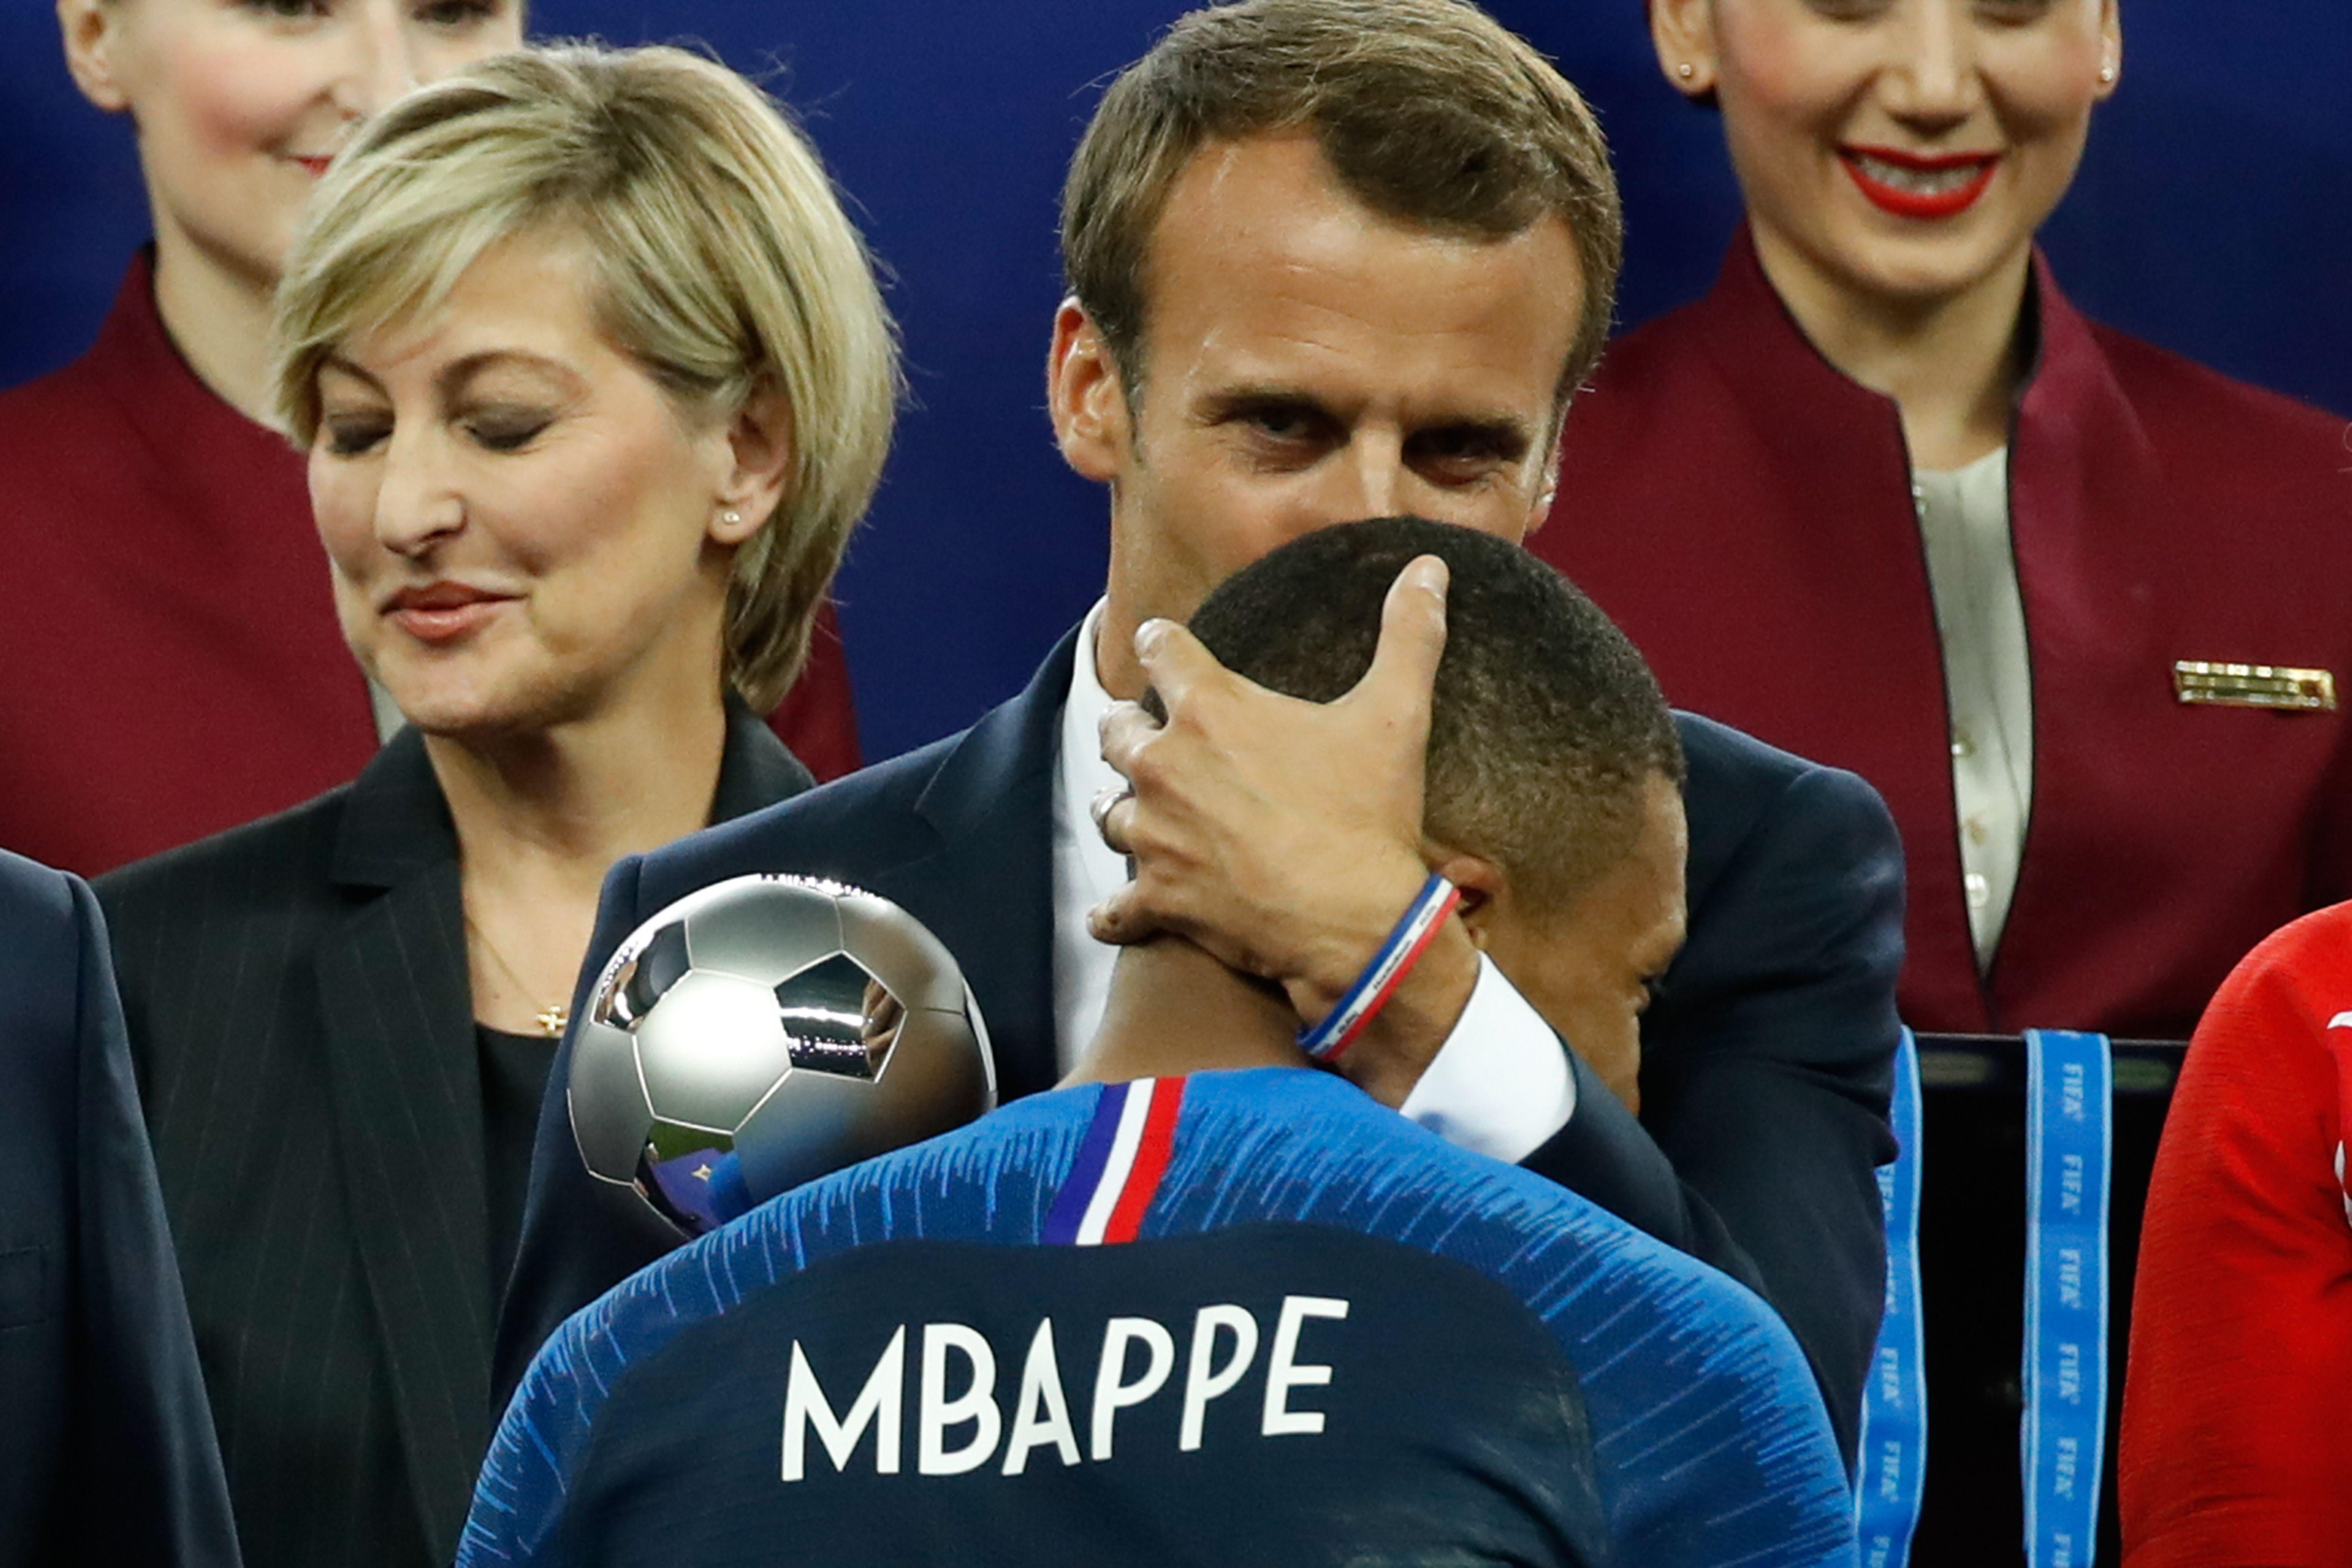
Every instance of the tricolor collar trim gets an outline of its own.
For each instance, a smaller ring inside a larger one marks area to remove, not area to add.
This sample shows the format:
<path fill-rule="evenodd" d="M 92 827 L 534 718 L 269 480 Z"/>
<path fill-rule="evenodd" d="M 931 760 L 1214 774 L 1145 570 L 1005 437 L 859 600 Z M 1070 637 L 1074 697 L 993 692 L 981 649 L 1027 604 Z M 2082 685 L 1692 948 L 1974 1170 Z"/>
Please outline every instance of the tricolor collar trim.
<path fill-rule="evenodd" d="M 1185 1079 L 1147 1079 L 1104 1086 L 1070 1173 L 1048 1214 L 1043 1237 L 1045 1244 L 1087 1246 L 1134 1241 L 1168 1168 Z"/>

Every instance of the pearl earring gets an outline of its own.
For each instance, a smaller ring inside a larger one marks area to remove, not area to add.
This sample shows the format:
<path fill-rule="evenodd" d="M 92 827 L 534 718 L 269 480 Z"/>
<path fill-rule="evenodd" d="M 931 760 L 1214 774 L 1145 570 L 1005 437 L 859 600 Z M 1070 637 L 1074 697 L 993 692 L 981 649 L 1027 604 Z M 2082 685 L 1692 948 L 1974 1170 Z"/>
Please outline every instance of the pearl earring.
<path fill-rule="evenodd" d="M 2115 82 L 2117 74 L 2116 69 L 2113 65 L 2103 65 L 2099 73 L 2099 78 L 2102 83 L 2111 85 Z"/>
<path fill-rule="evenodd" d="M 1679 64 L 1677 68 L 1678 74 L 1681 79 L 1687 81 L 1693 79 L 1696 73 L 1696 67 L 1691 63 L 1686 61 Z"/>
<path fill-rule="evenodd" d="M 726 509 L 721 511 L 720 516 L 721 521 L 728 526 L 739 525 L 742 520 L 740 512 L 733 509 Z"/>

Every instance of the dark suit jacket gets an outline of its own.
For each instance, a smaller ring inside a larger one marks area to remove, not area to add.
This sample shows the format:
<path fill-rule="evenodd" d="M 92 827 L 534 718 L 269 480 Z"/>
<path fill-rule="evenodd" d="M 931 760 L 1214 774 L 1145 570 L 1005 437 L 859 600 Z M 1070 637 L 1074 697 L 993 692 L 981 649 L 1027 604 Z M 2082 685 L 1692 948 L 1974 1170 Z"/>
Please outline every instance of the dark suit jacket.
<path fill-rule="evenodd" d="M 110 919 L 171 1225 L 185 1258 L 187 1292 L 247 1561 L 257 1568 L 449 1563 L 492 1426 L 490 1355 L 495 1319 L 478 1052 L 472 1014 L 456 835 L 419 736 L 403 731 L 352 784 L 283 814 L 110 875 L 98 885 Z M 770 805 L 807 786 L 807 773 L 747 710 L 732 708 L 714 819 Z"/>
<path fill-rule="evenodd" d="M 1532 543 L 1616 618 L 1651 662 L 1670 699 L 1867 778 L 1892 807 L 1908 851 L 1907 961 L 1899 993 L 1905 1019 L 1920 1030 L 1981 1033 L 2043 1026 L 2185 1039 L 2212 992 L 2245 952 L 2297 914 L 2352 896 L 2352 709 L 2289 712 L 2179 703 L 2172 681 L 2178 659 L 2324 668 L 2352 683 L 2352 590 L 2342 560 L 2352 530 L 2352 478 L 2344 420 L 2237 382 L 2084 319 L 2038 264 L 2030 298 L 2039 354 L 2011 425 L 2011 524 L 2032 662 L 2033 783 L 2030 825 L 2011 911 L 1990 972 L 1980 976 L 1965 901 L 1941 649 L 1897 406 L 1823 360 L 1786 311 L 1742 236 L 1710 295 L 1617 343 L 1569 416 L 1558 510 Z"/>
<path fill-rule="evenodd" d="M 1895 1152 L 1885 1121 L 1900 956 L 1901 865 L 1892 822 L 1867 785 L 1686 715 L 1679 721 L 1690 764 L 1689 939 L 1645 1021 L 1641 1124 L 1578 1063 L 1580 1106 L 1565 1131 L 1527 1163 L 1663 1238 L 1723 1268 L 1774 1301 L 1814 1361 L 1848 1456 L 1884 1292 L 1884 1234 L 1873 1168 Z M 1057 1078 L 1053 1005 L 1051 804 L 1061 708 L 1070 681 L 1072 639 L 1065 639 L 1025 691 L 963 734 L 614 868 L 582 987 L 631 929 L 682 894 L 734 874 L 788 869 L 849 880 L 898 902 L 937 932 L 961 961 L 989 1025 L 1004 1099 L 1047 1089 Z M 575 1151 L 562 1097 L 560 1057 L 541 1120 L 520 1255 L 499 1335 L 499 1388 L 510 1394 L 532 1353 L 564 1317 L 675 1243 L 630 1194 L 589 1178 Z"/>
<path fill-rule="evenodd" d="M 0 852 L 0 1564 L 136 1563 L 173 1568 L 235 1568 L 236 1551 L 225 1483 L 138 1100 L 99 908 L 79 880 Z"/>

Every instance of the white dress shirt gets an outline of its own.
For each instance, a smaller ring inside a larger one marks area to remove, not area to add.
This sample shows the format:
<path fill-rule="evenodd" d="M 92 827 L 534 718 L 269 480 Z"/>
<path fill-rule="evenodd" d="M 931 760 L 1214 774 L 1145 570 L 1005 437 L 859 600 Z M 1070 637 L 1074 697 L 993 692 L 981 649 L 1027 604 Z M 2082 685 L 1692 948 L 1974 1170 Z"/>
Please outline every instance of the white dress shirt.
<path fill-rule="evenodd" d="M 381 743 L 387 743 L 406 722 L 405 718 L 385 689 L 370 677 L 366 681 L 373 716 Z"/>
<path fill-rule="evenodd" d="M 1461 1147 L 1516 1163 L 1560 1131 L 1575 1110 L 1575 1082 L 1556 1035 L 1534 1009 L 1483 955 L 1473 994 L 1456 1026 L 1402 1107 L 1404 1115 Z M 1094 941 L 1087 928 L 1087 913 L 1127 881 L 1126 861 L 1105 844 L 1092 824 L 1091 804 L 1100 792 L 1124 783 L 1100 754 L 1099 722 L 1113 702 L 1098 678 L 1094 647 L 1105 610 L 1098 601 L 1078 634 L 1070 693 L 1064 708 L 1053 805 L 1055 913 L 1054 988 L 1057 1064 L 1066 1072 L 1097 1031 L 1104 1012 L 1118 949 Z"/>
<path fill-rule="evenodd" d="M 2031 806 L 2033 764 L 2031 663 L 2011 529 L 2008 453 L 2006 447 L 1956 471 L 1915 471 L 1914 490 L 1943 657 L 1960 857 L 1971 933 L 1980 972 L 1990 964 L 2012 901 Z"/>

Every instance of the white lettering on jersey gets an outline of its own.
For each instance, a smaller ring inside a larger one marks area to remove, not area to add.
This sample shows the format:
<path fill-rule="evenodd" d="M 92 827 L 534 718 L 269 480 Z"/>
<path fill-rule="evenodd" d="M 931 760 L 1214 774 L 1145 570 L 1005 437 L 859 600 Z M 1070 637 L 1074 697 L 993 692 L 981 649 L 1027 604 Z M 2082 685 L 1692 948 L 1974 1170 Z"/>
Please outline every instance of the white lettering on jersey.
<path fill-rule="evenodd" d="M 1090 1404 L 1090 1441 L 1083 1455 L 1059 1368 L 1054 1320 L 1041 1320 L 1028 1343 L 1009 1425 L 997 1395 L 999 1350 L 980 1329 L 955 1321 L 898 1326 L 847 1410 L 838 1416 L 799 1341 L 793 1342 L 783 1410 L 782 1479 L 788 1483 L 807 1479 L 807 1442 L 812 1430 L 837 1472 L 846 1471 L 871 1427 L 876 1474 L 900 1473 L 909 1332 L 919 1334 L 919 1365 L 914 1396 L 919 1475 L 952 1477 L 982 1468 L 1003 1452 L 1002 1474 L 1023 1475 L 1036 1449 L 1051 1447 L 1065 1467 L 1112 1459 L 1119 1414 L 1148 1404 L 1168 1390 L 1178 1360 L 1176 1336 L 1165 1324 L 1146 1317 L 1114 1317 L 1106 1323 Z M 1190 1329 L 1177 1426 L 1178 1452 L 1198 1451 L 1204 1444 L 1208 1407 L 1240 1386 L 1257 1364 L 1263 1330 L 1250 1310 L 1227 1302 L 1199 1308 Z M 1292 1407 L 1298 1390 L 1332 1384 L 1333 1366 L 1299 1360 L 1301 1334 L 1309 1320 L 1345 1321 L 1350 1303 L 1331 1297 L 1285 1297 L 1266 1361 L 1260 1436 L 1310 1436 L 1325 1432 L 1326 1413 Z"/>
<path fill-rule="evenodd" d="M 1003 1473 L 1008 1477 L 1023 1474 L 1031 1450 L 1051 1442 L 1066 1467 L 1079 1464 L 1081 1458 L 1057 1364 L 1051 1318 L 1041 1321 L 1024 1361 L 1013 1426 L 1007 1444 Z"/>
<path fill-rule="evenodd" d="M 1323 1412 L 1292 1412 L 1287 1405 L 1289 1391 L 1296 1387 L 1329 1385 L 1334 1373 L 1329 1365 L 1297 1363 L 1300 1331 L 1307 1317 L 1344 1321 L 1349 1311 L 1349 1302 L 1340 1300 L 1294 1296 L 1284 1300 L 1268 1367 L 1261 1429 L 1263 1436 L 1321 1434 L 1326 1421 Z"/>
<path fill-rule="evenodd" d="M 903 1324 L 892 1336 L 845 1419 L 836 1419 L 798 1340 L 793 1342 L 783 1413 L 782 1479 L 794 1483 L 803 1479 L 806 1434 L 813 1425 L 836 1471 L 845 1470 L 868 1424 L 876 1426 L 876 1469 L 880 1474 L 898 1473 L 907 1331 Z"/>
<path fill-rule="evenodd" d="M 1180 1451 L 1193 1451 L 1201 1448 L 1207 1404 L 1231 1391 L 1246 1373 L 1256 1353 L 1260 1334 L 1254 1316 L 1244 1308 L 1231 1304 L 1203 1307 L 1197 1314 L 1189 1355 L 1179 1441 Z M 1233 1352 L 1223 1367 L 1213 1367 L 1215 1342 L 1221 1330 L 1231 1333 L 1234 1342 Z"/>
<path fill-rule="evenodd" d="M 1174 1344 L 1171 1331 L 1154 1320 L 1137 1317 L 1113 1318 L 1107 1323 L 1093 1396 L 1091 1429 L 1091 1458 L 1099 1462 L 1113 1456 L 1113 1430 L 1118 1410 L 1144 1403 L 1165 1384 L 1174 1363 Z M 1131 1383 L 1125 1378 L 1129 1347 L 1139 1342 L 1147 1351 L 1145 1371 Z"/>
<path fill-rule="evenodd" d="M 918 1424 L 919 1473 L 926 1475 L 960 1475 L 985 1465 L 994 1452 L 1002 1429 L 1002 1417 L 993 1396 L 996 1365 L 992 1344 L 977 1330 L 957 1323 L 927 1324 L 923 1332 Z M 966 1392 L 950 1401 L 946 1394 L 950 1352 L 961 1354 L 971 1370 Z M 959 1448 L 949 1450 L 945 1438 L 949 1429 L 969 1424 L 977 1427 L 971 1438 Z"/>

